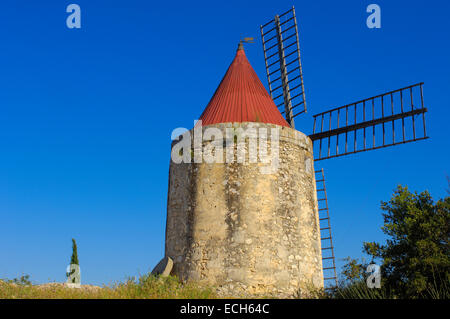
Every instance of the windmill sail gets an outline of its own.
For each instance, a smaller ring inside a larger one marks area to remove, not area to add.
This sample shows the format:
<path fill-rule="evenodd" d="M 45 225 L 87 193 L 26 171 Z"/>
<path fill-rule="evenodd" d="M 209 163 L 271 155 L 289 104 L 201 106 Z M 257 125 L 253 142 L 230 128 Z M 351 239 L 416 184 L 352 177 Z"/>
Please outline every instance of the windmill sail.
<path fill-rule="evenodd" d="M 270 94 L 275 103 L 285 117 L 287 122 L 294 128 L 294 118 L 300 114 L 306 112 L 306 103 L 304 90 L 302 69 L 300 57 L 300 50 L 298 30 L 294 6 L 292 9 L 280 15 L 276 15 L 274 19 L 260 27 L 268 82 Z"/>
<path fill-rule="evenodd" d="M 335 260 L 334 249 L 332 237 L 328 203 L 325 181 L 324 170 L 320 169 L 315 171 L 316 183 L 316 188 L 318 204 L 318 211 L 320 228 L 322 257 L 322 264 L 324 280 L 326 290 L 337 286 L 337 280 Z"/>
<path fill-rule="evenodd" d="M 313 133 L 309 136 L 314 143 L 315 155 L 315 160 L 321 160 L 395 145 L 427 139 L 425 120 L 425 114 L 427 110 L 424 105 L 423 96 L 423 82 L 392 91 L 333 109 L 314 115 Z"/>

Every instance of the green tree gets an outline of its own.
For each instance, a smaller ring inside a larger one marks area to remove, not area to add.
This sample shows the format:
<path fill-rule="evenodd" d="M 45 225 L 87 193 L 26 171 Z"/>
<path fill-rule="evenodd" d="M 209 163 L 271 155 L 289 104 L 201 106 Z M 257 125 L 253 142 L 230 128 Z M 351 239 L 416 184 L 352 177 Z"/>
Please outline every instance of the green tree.
<path fill-rule="evenodd" d="M 361 281 L 364 281 L 364 277 L 365 271 L 367 267 L 367 264 L 363 262 L 359 262 L 357 259 L 353 259 L 351 257 L 343 258 L 346 263 L 343 267 L 341 273 L 343 282 L 341 283 L 344 284 L 350 284 Z"/>
<path fill-rule="evenodd" d="M 448 283 L 450 279 L 450 253 L 449 238 L 450 216 L 450 197 L 434 202 L 429 193 L 425 191 L 419 194 L 410 192 L 407 187 L 398 186 L 389 202 L 381 202 L 381 207 L 383 211 L 384 224 L 381 231 L 389 237 L 385 244 L 365 241 L 363 251 L 372 257 L 372 261 L 381 259 L 381 266 L 383 282 L 396 296 L 406 298 L 430 296 L 431 291 L 443 291 L 448 294 Z"/>
<path fill-rule="evenodd" d="M 78 266 L 79 269 L 79 262 L 78 258 L 77 247 L 75 239 L 72 239 L 72 254 L 70 264 L 69 268 L 68 266 L 69 271 L 65 273 L 68 279 L 68 283 L 70 280 L 72 283 L 76 283 L 76 279 L 75 277 L 71 278 L 71 276 L 75 273 L 76 269 L 77 268 L 74 269 L 72 265 L 74 264 Z"/>
<path fill-rule="evenodd" d="M 75 239 L 72 239 L 72 250 L 73 250 L 71 258 L 71 264 L 74 264 L 79 265 L 79 263 L 77 251 L 77 245 Z"/>

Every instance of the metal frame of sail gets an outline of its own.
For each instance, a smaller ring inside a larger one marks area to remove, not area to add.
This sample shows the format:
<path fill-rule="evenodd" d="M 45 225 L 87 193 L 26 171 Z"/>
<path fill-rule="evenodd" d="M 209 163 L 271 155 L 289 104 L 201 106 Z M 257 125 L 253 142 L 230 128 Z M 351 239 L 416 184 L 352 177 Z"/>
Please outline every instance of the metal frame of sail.
<path fill-rule="evenodd" d="M 303 75 L 301 63 L 298 30 L 294 6 L 293 8 L 280 15 L 276 15 L 274 19 L 260 27 L 267 76 L 270 94 L 278 108 L 284 105 L 284 110 L 280 112 L 285 116 L 288 123 L 294 128 L 294 118 L 307 111 L 303 80 Z M 303 106 L 303 109 L 294 114 L 294 109 Z M 285 21 L 281 22 L 281 17 L 285 17 Z M 268 30 L 263 30 L 269 26 L 272 27 Z M 278 101 L 282 96 L 283 102 Z M 280 85 L 275 82 L 281 81 Z M 276 78 L 271 77 L 278 74 Z M 287 59 L 292 57 L 292 61 Z M 292 30 L 291 34 L 287 33 Z M 292 76 L 289 80 L 288 76 Z"/>
<path fill-rule="evenodd" d="M 326 282 L 334 281 L 334 285 L 331 285 L 325 288 L 330 289 L 338 285 L 337 279 L 335 259 L 333 242 L 331 228 L 329 210 L 325 182 L 324 169 L 315 170 L 316 178 L 316 188 L 318 204 L 318 209 L 321 241 L 322 259 L 322 264 L 324 280 Z M 318 180 L 316 174 L 320 174 Z M 318 195 L 322 192 L 322 196 Z M 324 253 L 328 251 L 328 255 Z"/>
<path fill-rule="evenodd" d="M 424 105 L 423 94 L 423 82 L 392 91 L 339 107 L 314 115 L 313 134 L 309 135 L 314 144 L 319 144 L 318 154 L 314 160 L 322 160 L 365 151 L 371 150 L 422 140 L 428 138 L 426 131 L 425 114 L 427 110 Z M 423 135 L 417 137 L 415 116 L 422 115 L 422 121 Z M 396 140 L 395 127 L 395 121 L 401 120 L 402 139 L 400 141 Z M 412 133 L 410 138 L 406 137 L 406 128 L 405 119 L 411 117 L 411 129 Z M 344 152 L 339 153 L 339 136 L 345 135 L 345 141 Z M 366 132 L 368 128 L 372 128 L 372 137 L 371 146 L 367 146 Z M 382 142 L 377 143 L 376 125 L 381 126 L 382 132 Z M 328 140 L 328 149 L 326 155 L 322 156 L 323 139 Z M 349 149 L 349 133 L 353 132 L 353 148 Z M 363 142 L 358 141 L 358 131 L 362 132 Z M 341 117 L 345 117 L 345 125 L 340 127 L 340 121 Z M 391 143 L 387 142 L 387 133 L 389 133 L 392 139 Z M 334 142 L 335 146 L 331 147 L 331 139 L 335 136 Z M 419 107 L 415 107 L 414 100 L 419 101 Z M 320 131 L 315 131 L 318 123 L 320 126 Z M 386 132 L 386 126 L 391 127 L 391 131 Z M 390 105 L 390 111 L 386 110 Z M 394 106 L 399 110 L 395 111 Z M 348 119 L 353 116 L 353 120 Z"/>

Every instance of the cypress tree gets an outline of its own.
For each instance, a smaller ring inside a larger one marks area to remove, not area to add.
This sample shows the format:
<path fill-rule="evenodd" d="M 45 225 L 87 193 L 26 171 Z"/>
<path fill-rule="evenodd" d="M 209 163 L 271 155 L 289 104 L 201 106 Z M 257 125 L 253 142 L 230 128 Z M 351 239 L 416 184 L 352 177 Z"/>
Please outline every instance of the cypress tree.
<path fill-rule="evenodd" d="M 79 265 L 79 263 L 77 251 L 77 247 L 75 239 L 72 239 L 72 248 L 73 250 L 71 258 L 71 264 L 74 264 Z"/>

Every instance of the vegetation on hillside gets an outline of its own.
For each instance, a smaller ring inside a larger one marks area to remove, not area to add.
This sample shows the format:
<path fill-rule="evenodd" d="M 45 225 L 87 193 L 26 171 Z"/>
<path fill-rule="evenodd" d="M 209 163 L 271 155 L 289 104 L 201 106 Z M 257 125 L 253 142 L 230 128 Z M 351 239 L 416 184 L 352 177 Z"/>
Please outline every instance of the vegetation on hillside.
<path fill-rule="evenodd" d="M 141 276 L 138 280 L 129 279 L 124 282 L 105 287 L 83 286 L 80 288 L 69 288 L 63 284 L 51 283 L 43 285 L 31 285 L 30 281 L 24 282 L 20 282 L 20 280 L 0 281 L 0 299 L 211 299 L 217 297 L 211 289 L 199 287 L 194 284 L 183 284 L 176 277 L 170 276 L 165 278 L 149 274 Z"/>
<path fill-rule="evenodd" d="M 369 263 L 348 258 L 343 270 L 340 288 L 334 292 L 333 297 L 344 298 L 432 298 L 448 299 L 450 295 L 450 246 L 449 242 L 450 232 L 450 196 L 434 202 L 427 190 L 419 194 L 410 192 L 407 187 L 398 186 L 389 202 L 381 202 L 381 208 L 383 212 L 384 224 L 381 229 L 388 237 L 386 243 L 366 242 L 363 246 L 363 250 L 371 259 L 370 263 L 378 263 L 381 267 L 381 289 L 368 288 L 364 279 L 366 269 Z"/>

